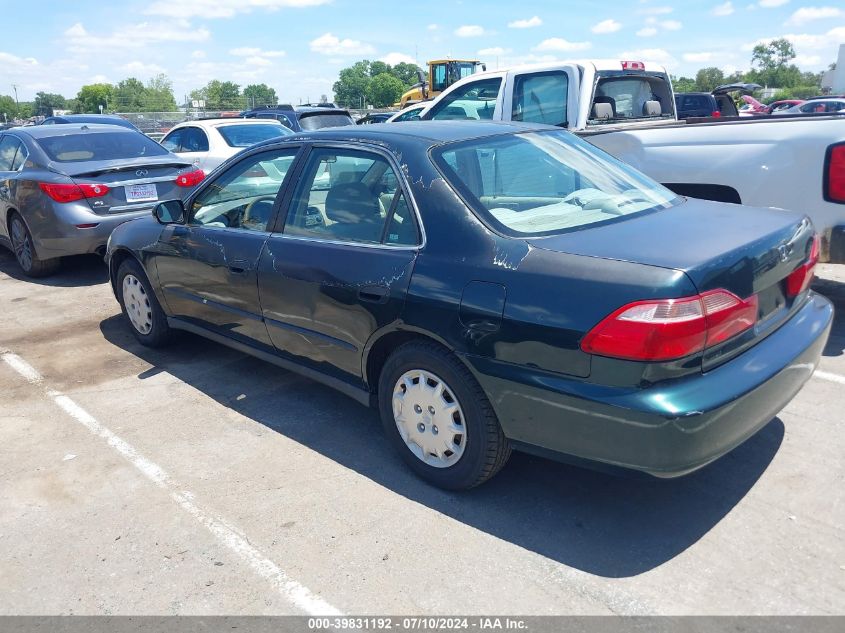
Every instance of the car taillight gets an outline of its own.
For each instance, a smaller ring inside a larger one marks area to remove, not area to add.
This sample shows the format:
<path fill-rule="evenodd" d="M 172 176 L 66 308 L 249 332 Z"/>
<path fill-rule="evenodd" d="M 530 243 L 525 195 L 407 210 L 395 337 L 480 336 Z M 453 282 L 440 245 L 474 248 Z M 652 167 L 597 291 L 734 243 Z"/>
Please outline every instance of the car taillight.
<path fill-rule="evenodd" d="M 93 198 L 105 196 L 110 190 L 108 186 L 96 183 L 91 184 L 85 183 L 80 184 L 72 183 L 67 184 L 61 183 L 39 183 L 40 189 L 56 202 L 65 203 L 76 201 L 85 198 Z"/>
<path fill-rule="evenodd" d="M 714 118 L 721 117 L 721 112 L 717 110 L 718 111 L 713 111 L 710 116 Z"/>
<path fill-rule="evenodd" d="M 816 264 L 818 263 L 820 251 L 820 238 L 815 234 L 808 259 L 786 278 L 786 293 L 789 298 L 795 297 L 808 288 L 813 278 Z"/>
<path fill-rule="evenodd" d="M 192 187 L 200 183 L 204 179 L 205 175 L 203 171 L 199 169 L 183 174 L 179 175 L 176 180 L 176 185 L 183 187 Z"/>
<path fill-rule="evenodd" d="M 753 327 L 757 320 L 758 304 L 756 295 L 744 300 L 725 290 L 715 290 L 698 295 L 676 299 L 640 301 L 627 304 L 604 319 L 582 339 L 581 348 L 586 353 L 623 359 L 643 361 L 666 361 L 685 357 L 723 342 Z"/>
<path fill-rule="evenodd" d="M 824 178 L 823 192 L 825 200 L 840 203 L 845 203 L 845 143 L 841 143 L 828 148 L 825 163 L 826 167 Z"/>

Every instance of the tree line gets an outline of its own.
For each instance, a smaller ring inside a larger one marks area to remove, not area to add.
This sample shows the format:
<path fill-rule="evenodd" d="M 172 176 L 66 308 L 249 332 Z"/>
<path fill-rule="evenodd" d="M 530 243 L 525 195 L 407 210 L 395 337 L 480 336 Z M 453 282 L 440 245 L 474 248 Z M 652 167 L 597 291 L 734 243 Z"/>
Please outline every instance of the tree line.
<path fill-rule="evenodd" d="M 415 64 L 401 62 L 393 66 L 381 61 L 361 60 L 340 71 L 338 80 L 333 85 L 335 100 L 339 105 L 349 108 L 363 108 L 369 105 L 376 107 L 388 107 L 399 101 L 402 94 L 410 87 L 418 82 L 419 67 Z"/>

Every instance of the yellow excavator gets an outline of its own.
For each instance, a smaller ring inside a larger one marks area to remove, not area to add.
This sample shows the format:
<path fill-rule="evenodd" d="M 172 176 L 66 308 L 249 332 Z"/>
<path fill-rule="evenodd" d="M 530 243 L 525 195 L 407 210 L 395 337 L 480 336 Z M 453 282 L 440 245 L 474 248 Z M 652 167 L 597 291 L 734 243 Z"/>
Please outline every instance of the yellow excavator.
<path fill-rule="evenodd" d="M 487 67 L 477 60 L 449 59 L 441 59 L 428 62 L 429 73 L 427 78 L 422 70 L 418 70 L 419 82 L 413 86 L 401 96 L 400 101 L 394 106 L 402 108 L 423 100 L 433 98 L 457 81 L 473 74 L 480 68 L 485 71 Z"/>

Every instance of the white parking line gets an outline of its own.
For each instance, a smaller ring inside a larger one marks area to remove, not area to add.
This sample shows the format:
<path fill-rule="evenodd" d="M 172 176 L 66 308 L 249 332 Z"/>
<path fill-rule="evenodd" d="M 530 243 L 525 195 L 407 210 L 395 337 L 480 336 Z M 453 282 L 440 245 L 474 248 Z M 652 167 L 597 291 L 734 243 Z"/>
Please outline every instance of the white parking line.
<path fill-rule="evenodd" d="M 289 577 L 284 570 L 254 547 L 242 536 L 221 519 L 204 512 L 193 500 L 193 494 L 184 490 L 173 481 L 164 469 L 146 458 L 131 445 L 104 426 L 69 397 L 47 387 L 41 374 L 20 356 L 9 352 L 1 354 L 3 361 L 31 384 L 42 387 L 47 395 L 65 412 L 95 435 L 99 437 L 136 467 L 147 479 L 168 492 L 169 496 L 185 511 L 203 525 L 225 546 L 242 559 L 260 576 L 271 582 L 284 599 L 309 615 L 343 615 L 340 611 L 315 594 L 306 587 Z"/>
<path fill-rule="evenodd" d="M 845 376 L 827 372 L 816 370 L 813 376 L 821 379 L 845 385 Z"/>

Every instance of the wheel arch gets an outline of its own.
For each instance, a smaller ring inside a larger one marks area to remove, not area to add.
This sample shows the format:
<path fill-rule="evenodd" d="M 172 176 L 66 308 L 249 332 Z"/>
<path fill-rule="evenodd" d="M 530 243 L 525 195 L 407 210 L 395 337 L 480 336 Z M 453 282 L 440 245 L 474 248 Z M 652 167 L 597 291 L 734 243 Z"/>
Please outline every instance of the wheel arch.
<path fill-rule="evenodd" d="M 136 255 L 129 249 L 125 247 L 117 247 L 112 253 L 109 258 L 109 277 L 113 292 L 116 292 L 116 276 L 121 264 L 128 259 L 134 259 L 146 273 L 146 269 Z"/>

